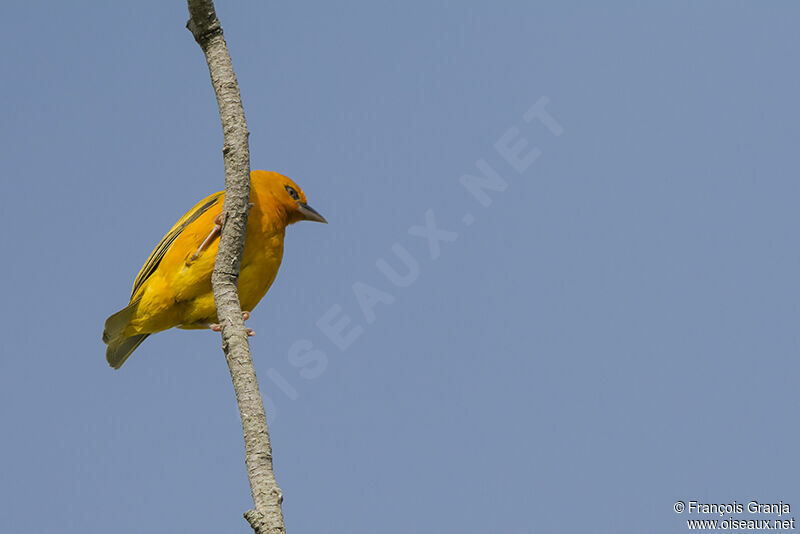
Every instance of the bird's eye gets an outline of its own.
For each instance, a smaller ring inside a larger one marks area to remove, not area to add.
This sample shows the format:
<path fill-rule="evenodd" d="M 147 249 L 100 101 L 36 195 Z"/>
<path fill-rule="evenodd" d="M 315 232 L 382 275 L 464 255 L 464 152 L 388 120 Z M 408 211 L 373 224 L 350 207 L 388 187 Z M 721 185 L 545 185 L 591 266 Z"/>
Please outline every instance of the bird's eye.
<path fill-rule="evenodd" d="M 285 187 L 288 193 L 291 197 L 291 198 L 295 200 L 299 200 L 299 196 L 295 189 L 294 189 L 290 186 L 285 186 Z"/>

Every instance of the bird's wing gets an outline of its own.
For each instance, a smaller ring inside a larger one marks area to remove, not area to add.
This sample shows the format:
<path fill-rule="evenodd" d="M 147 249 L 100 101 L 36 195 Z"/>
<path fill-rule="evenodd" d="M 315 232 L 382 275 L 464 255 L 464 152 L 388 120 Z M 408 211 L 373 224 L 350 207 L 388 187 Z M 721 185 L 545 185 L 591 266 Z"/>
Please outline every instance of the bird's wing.
<path fill-rule="evenodd" d="M 166 253 L 172 244 L 185 228 L 213 206 L 221 201 L 225 192 L 218 192 L 211 195 L 199 203 L 180 219 L 161 240 L 149 257 L 135 279 L 131 295 L 131 301 L 144 283 L 155 271 Z"/>

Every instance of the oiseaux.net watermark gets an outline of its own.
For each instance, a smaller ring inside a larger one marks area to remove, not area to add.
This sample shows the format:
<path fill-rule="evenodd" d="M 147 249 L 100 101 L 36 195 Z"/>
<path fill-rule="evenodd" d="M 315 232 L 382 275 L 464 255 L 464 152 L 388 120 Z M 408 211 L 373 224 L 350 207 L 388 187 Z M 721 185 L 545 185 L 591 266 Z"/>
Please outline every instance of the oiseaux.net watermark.
<path fill-rule="evenodd" d="M 286 354 L 288 363 L 295 369 L 290 379 L 273 366 L 265 372 L 272 384 L 290 400 L 295 400 L 300 396 L 295 385 L 298 377 L 304 381 L 314 380 L 322 376 L 328 365 L 327 351 L 331 346 L 341 352 L 348 351 L 365 332 L 366 328 L 377 320 L 379 306 L 392 304 L 397 300 L 398 294 L 415 283 L 421 275 L 421 260 L 439 260 L 443 247 L 458 240 L 459 236 L 479 220 L 474 211 L 485 209 L 492 205 L 494 196 L 508 190 L 515 176 L 523 176 L 542 154 L 542 149 L 532 139 L 545 135 L 560 137 L 565 129 L 549 110 L 550 98 L 540 97 L 519 116 L 493 143 L 492 150 L 502 161 L 501 165 L 492 165 L 486 157 L 476 160 L 473 169 L 454 179 L 454 186 L 464 191 L 464 210 L 460 220 L 440 222 L 433 208 L 426 209 L 420 221 L 409 226 L 405 238 L 388 245 L 391 256 L 376 259 L 374 266 L 386 281 L 380 287 L 357 280 L 351 284 L 353 302 L 347 303 L 359 311 L 361 317 L 354 317 L 342 303 L 335 303 L 321 312 L 316 321 L 316 331 L 324 340 L 316 343 L 310 338 L 298 339 L 289 346 Z M 278 413 L 275 401 L 268 395 L 263 395 L 268 418 L 274 423 Z M 411 251 L 404 243 L 405 239 L 413 241 Z M 420 250 L 428 252 L 420 258 Z"/>
<path fill-rule="evenodd" d="M 768 503 L 755 500 L 744 502 L 734 501 L 727 503 L 709 503 L 693 500 L 677 500 L 673 506 L 674 513 L 684 515 L 688 530 L 791 530 L 795 529 L 795 519 L 792 515 L 791 504 L 781 501 Z"/>

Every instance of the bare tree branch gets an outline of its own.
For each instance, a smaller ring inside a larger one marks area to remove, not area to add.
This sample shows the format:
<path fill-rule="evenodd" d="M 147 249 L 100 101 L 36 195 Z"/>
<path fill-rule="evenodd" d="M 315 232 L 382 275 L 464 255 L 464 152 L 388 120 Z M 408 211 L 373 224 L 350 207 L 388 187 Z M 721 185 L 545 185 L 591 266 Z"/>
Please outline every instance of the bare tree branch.
<path fill-rule="evenodd" d="M 190 19 L 186 25 L 204 52 L 218 103 L 224 136 L 225 194 L 223 209 L 223 223 L 219 248 L 212 276 L 212 284 L 219 322 L 222 326 L 222 344 L 233 382 L 243 427 L 245 446 L 245 460 L 255 508 L 243 514 L 256 533 L 284 534 L 285 530 L 281 506 L 282 494 L 275 480 L 272 464 L 272 452 L 263 401 L 259 390 L 241 310 L 237 286 L 247 222 L 250 186 L 250 164 L 247 127 L 237 80 L 212 0 L 188 0 Z"/>

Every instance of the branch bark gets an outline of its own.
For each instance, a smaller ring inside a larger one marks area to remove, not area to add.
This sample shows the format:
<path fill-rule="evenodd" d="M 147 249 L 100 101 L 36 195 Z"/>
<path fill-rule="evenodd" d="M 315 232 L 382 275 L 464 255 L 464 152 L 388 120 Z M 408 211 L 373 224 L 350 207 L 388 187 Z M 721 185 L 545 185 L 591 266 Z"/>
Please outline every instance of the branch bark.
<path fill-rule="evenodd" d="M 257 534 L 286 534 L 281 506 L 282 494 L 275 480 L 272 463 L 272 452 L 265 412 L 251 356 L 247 334 L 242 317 L 237 285 L 247 223 L 250 183 L 250 164 L 247 127 L 238 84 L 220 24 L 212 0 L 187 0 L 190 17 L 187 26 L 202 49 L 206 58 L 219 109 L 224 136 L 225 194 L 220 244 L 212 276 L 212 285 L 219 322 L 222 327 L 222 345 L 229 368 L 242 421 L 245 446 L 245 461 L 255 508 L 243 514 Z"/>

